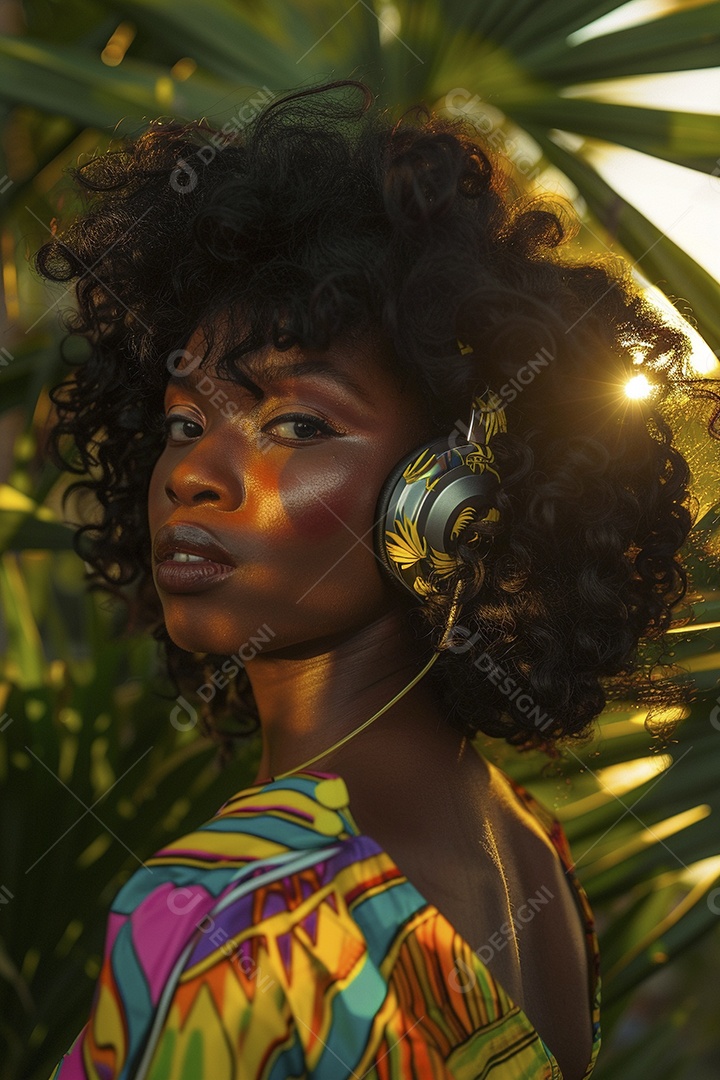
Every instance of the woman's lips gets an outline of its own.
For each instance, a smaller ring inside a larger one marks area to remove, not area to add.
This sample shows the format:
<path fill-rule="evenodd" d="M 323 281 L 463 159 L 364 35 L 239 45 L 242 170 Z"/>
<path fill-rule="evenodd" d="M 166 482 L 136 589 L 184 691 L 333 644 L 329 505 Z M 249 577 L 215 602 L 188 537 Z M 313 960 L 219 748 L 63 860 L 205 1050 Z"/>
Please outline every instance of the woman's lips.
<path fill-rule="evenodd" d="M 234 566 L 236 560 L 218 539 L 204 528 L 185 522 L 165 523 L 158 531 L 153 542 L 153 553 L 157 562 L 169 560 L 177 553 L 195 555 L 220 564 Z"/>
<path fill-rule="evenodd" d="M 238 567 L 215 562 L 209 560 L 186 562 L 167 559 L 157 564 L 156 571 L 156 583 L 164 591 L 171 593 L 192 593 L 199 592 L 231 575 Z"/>

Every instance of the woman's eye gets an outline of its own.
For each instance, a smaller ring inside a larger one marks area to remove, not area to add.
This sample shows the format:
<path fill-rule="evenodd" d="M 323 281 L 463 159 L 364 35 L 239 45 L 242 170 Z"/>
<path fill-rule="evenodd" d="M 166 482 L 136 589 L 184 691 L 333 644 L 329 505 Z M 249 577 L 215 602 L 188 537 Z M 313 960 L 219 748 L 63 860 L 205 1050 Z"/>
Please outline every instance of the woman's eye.
<path fill-rule="evenodd" d="M 202 430 L 201 425 L 184 416 L 171 414 L 164 418 L 164 422 L 163 427 L 166 437 L 172 437 L 174 441 L 187 441 L 181 436 L 185 435 L 189 440 L 198 436 L 183 430 L 188 427 L 193 427 L 198 429 L 201 434 Z M 184 425 L 182 431 L 182 435 L 173 434 L 173 429 L 177 425 Z"/>
<path fill-rule="evenodd" d="M 336 435 L 335 430 L 326 422 L 315 416 L 297 413 L 282 415 L 266 426 L 265 431 L 277 432 L 280 437 L 292 441 L 314 441 L 318 433 L 327 436 Z M 179 414 L 170 414 L 160 419 L 165 438 L 177 443 L 188 442 L 202 435 L 203 429 L 199 423 Z"/>
<path fill-rule="evenodd" d="M 284 427 L 289 428 L 289 434 L 280 436 L 297 441 L 310 441 L 317 432 L 327 435 L 334 435 L 335 431 L 328 423 L 317 417 L 309 415 L 296 413 L 283 415 L 268 425 L 265 430 L 272 430 Z"/>

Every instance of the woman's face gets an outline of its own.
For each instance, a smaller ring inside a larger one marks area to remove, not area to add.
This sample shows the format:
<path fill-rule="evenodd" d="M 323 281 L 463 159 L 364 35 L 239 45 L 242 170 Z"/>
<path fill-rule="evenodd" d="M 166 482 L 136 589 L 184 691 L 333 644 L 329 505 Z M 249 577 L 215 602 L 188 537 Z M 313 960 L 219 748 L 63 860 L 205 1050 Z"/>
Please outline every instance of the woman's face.
<path fill-rule="evenodd" d="M 400 458 L 433 436 L 434 428 L 420 395 L 411 389 L 402 390 L 382 365 L 379 345 L 342 344 L 322 352 L 291 349 L 280 353 L 270 346 L 254 355 L 251 377 L 264 391 L 261 399 L 235 382 L 216 377 L 212 354 L 203 368 L 195 354 L 205 340 L 196 333 L 190 340 L 165 393 L 165 416 L 172 419 L 165 447 L 152 472 L 147 503 L 151 538 L 155 546 L 161 527 L 178 523 L 203 528 L 230 553 L 235 568 L 194 592 L 169 592 L 158 578 L 158 560 L 153 556 L 153 573 L 171 640 L 186 650 L 232 655 L 266 624 L 272 633 L 269 650 L 289 649 L 288 655 L 308 655 L 332 647 L 340 635 L 352 634 L 389 611 L 406 605 L 374 553 L 372 536 L 377 498 L 385 478 Z M 273 374 L 274 369 L 294 363 L 298 371 Z M 326 373 L 310 369 L 316 363 L 327 366 Z M 356 382 L 355 390 L 341 380 Z"/>

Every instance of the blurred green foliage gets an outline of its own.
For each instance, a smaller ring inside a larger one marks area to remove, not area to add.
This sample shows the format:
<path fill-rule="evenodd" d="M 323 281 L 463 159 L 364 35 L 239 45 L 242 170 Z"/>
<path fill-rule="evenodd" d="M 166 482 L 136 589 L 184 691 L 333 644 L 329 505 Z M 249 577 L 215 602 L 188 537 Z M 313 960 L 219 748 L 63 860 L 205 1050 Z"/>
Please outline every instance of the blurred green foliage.
<path fill-rule="evenodd" d="M 578 243 L 625 253 L 648 280 L 679 296 L 712 350 L 720 348 L 720 285 L 605 182 L 591 164 L 587 150 L 598 140 L 622 145 L 717 177 L 720 117 L 614 104 L 567 89 L 594 80 L 720 65 L 720 3 L 685 4 L 644 24 L 578 41 L 571 36 L 620 5 L 612 0 L 569 0 L 561 5 L 533 0 L 413 0 L 342 5 L 336 0 L 274 0 L 273 4 L 220 0 L 47 0 L 25 4 L 17 31 L 0 34 L 0 202 L 4 291 L 8 320 L 0 362 L 0 422 L 13 443 L 12 462 L 0 491 L 0 577 L 6 652 L 0 685 L 0 1035 L 0 1073 L 5 1080 L 45 1080 L 86 1020 L 100 961 L 108 905 L 122 882 L 156 849 L 204 821 L 254 776 L 260 749 L 252 743 L 222 773 L 213 765 L 214 749 L 193 730 L 180 731 L 168 721 L 174 698 L 159 669 L 155 641 L 118 636 L 118 609 L 85 589 L 83 569 L 58 508 L 66 480 L 42 458 L 43 432 L 50 414 L 46 388 L 63 378 L 56 313 L 72 303 L 72 292 L 48 295 L 29 271 L 28 256 L 53 230 L 53 217 L 69 212 L 62 169 L 161 115 L 226 123 L 259 88 L 276 92 L 333 78 L 362 77 L 397 112 L 422 100 L 439 109 L 463 109 L 507 161 L 518 182 L 542 184 L 558 168 L 584 224 Z M 633 701 L 614 703 L 601 718 L 599 740 L 549 771 L 540 755 L 519 756 L 488 742 L 482 750 L 559 813 L 598 921 L 603 963 L 603 1048 L 595 1075 L 600 1080 L 701 1080 L 686 1055 L 719 1053 L 718 1031 L 686 1034 L 699 1005 L 685 1002 L 705 947 L 718 939 L 720 909 L 720 687 L 720 595 L 716 565 L 720 507 L 708 491 L 687 554 L 697 599 L 689 624 L 672 632 L 675 663 L 693 675 L 695 697 L 669 745 L 658 748 Z M 674 991 L 655 1022 L 630 1031 L 626 1020 L 659 973 L 669 974 Z"/>

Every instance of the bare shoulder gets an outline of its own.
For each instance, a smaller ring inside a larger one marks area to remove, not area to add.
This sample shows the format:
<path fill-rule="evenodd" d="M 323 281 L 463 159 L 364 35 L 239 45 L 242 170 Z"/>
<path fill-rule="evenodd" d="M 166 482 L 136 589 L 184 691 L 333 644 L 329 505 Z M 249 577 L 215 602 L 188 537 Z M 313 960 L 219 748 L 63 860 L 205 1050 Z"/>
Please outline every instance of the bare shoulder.
<path fill-rule="evenodd" d="M 359 828 L 378 842 L 422 896 L 440 912 L 480 958 L 500 986 L 523 1011 L 557 1059 L 567 1080 L 582 1077 L 591 1055 L 592 1037 L 589 966 L 584 924 L 561 858 L 545 827 L 514 790 L 508 776 L 469 745 L 459 760 L 438 755 L 411 770 L 395 769 L 391 799 L 383 799 L 377 773 L 348 771 L 351 808 Z"/>
<path fill-rule="evenodd" d="M 558 851 L 545 825 L 515 790 L 508 776 L 489 761 L 484 761 L 488 777 L 483 818 L 476 823 L 483 846 L 496 850 L 502 869 L 502 875 L 513 912 L 518 916 L 513 920 L 519 955 L 525 953 L 523 969 L 529 975 L 536 969 L 546 972 L 546 964 L 559 955 L 574 962 L 587 979 L 587 947 L 584 924 L 578 900 Z M 525 932 L 537 915 L 540 923 L 535 934 Z"/>
<path fill-rule="evenodd" d="M 497 982 L 523 1011 L 557 1059 L 566 1080 L 582 1077 L 592 1053 L 591 987 L 588 949 L 583 918 L 562 860 L 545 825 L 519 795 L 506 774 L 479 753 L 469 754 L 456 774 L 452 788 L 447 786 L 440 797 L 426 798 L 424 817 L 416 806 L 426 843 L 424 854 L 413 845 L 392 839 L 396 861 L 419 890 L 446 918 L 480 958 Z"/>
<path fill-rule="evenodd" d="M 544 825 L 518 795 L 506 774 L 488 762 L 490 781 L 487 809 L 490 829 L 497 838 L 497 844 L 502 854 L 512 919 L 507 929 L 516 956 L 501 960 L 505 947 L 503 936 L 496 933 L 492 941 L 495 948 L 484 953 L 488 967 L 523 1009 L 557 1059 L 567 1080 L 583 1076 L 592 1052 L 591 971 L 585 927 L 579 904 L 561 858 Z"/>

